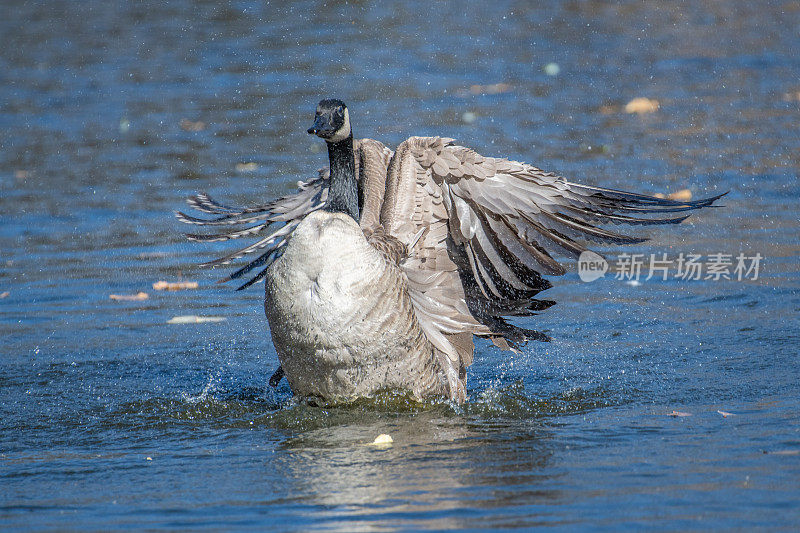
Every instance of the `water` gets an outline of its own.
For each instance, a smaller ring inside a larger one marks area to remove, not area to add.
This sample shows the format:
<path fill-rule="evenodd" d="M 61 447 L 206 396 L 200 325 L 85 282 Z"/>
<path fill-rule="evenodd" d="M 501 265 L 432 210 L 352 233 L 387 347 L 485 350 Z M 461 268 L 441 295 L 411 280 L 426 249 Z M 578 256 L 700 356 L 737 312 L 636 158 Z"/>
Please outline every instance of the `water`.
<path fill-rule="evenodd" d="M 800 442 L 798 218 L 800 151 L 800 8 L 796 2 L 612 3 L 579 1 L 530 6 L 500 1 L 467 10 L 459 4 L 408 2 L 394 8 L 377 3 L 191 3 L 55 2 L 6 2 L 0 29 L 0 250 L 0 332 L 0 528 L 5 529 L 253 529 L 350 531 L 549 526 L 564 529 L 794 529 L 800 525 Z M 414 406 L 392 396 L 348 407 L 318 408 L 293 404 L 285 382 L 274 392 L 266 383 L 277 363 L 263 315 L 259 285 L 240 294 L 212 282 L 224 274 L 194 268 L 225 248 L 185 243 L 172 213 L 189 193 L 204 190 L 232 203 L 255 203 L 284 193 L 325 163 L 324 146 L 306 133 L 317 100 L 340 96 L 352 110 L 355 133 L 395 145 L 410 134 L 450 136 L 486 155 L 508 155 L 589 183 L 653 193 L 689 188 L 698 196 L 730 191 L 721 209 L 705 210 L 680 226 L 652 231 L 653 241 L 627 250 L 638 253 L 761 254 L 766 257 L 758 280 L 643 280 L 636 286 L 612 277 L 582 284 L 574 269 L 545 294 L 559 305 L 524 323 L 554 337 L 511 355 L 479 342 L 463 410 L 444 404 Z M 624 114 L 623 105 L 639 95 L 659 100 L 658 113 Z M 167 293 L 151 290 L 160 279 L 200 281 L 198 290 Z M 174 315 L 224 316 L 225 323 L 166 324 Z M 112 302 L 109 294 L 150 293 L 144 302 Z M 382 433 L 393 435 L 392 448 L 364 446 Z M 556 77 L 544 72 L 548 62 L 560 65 Z M 236 171 L 238 163 L 256 163 L 255 171 Z M 185 131 L 181 120 L 205 123 Z M 498 90 L 470 88 L 503 83 Z"/>

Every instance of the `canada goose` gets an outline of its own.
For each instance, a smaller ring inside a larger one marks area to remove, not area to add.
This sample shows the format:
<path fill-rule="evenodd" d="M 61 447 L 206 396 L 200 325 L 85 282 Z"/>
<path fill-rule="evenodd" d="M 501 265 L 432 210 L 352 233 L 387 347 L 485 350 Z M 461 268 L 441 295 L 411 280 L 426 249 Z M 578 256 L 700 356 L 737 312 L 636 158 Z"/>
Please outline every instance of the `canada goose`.
<path fill-rule="evenodd" d="M 722 195 L 688 203 L 569 182 L 564 178 L 520 162 L 482 156 L 444 137 L 410 137 L 393 152 L 377 140 L 353 138 L 348 108 L 340 100 L 328 99 L 319 102 L 310 132 L 327 141 L 330 167 L 314 179 L 299 183 L 299 192 L 256 207 L 238 208 L 221 205 L 203 193 L 188 198 L 190 206 L 215 218 L 196 218 L 177 211 L 176 215 L 185 223 L 226 228 L 220 234 L 187 234 L 190 240 L 210 242 L 259 235 L 258 242 L 203 265 L 224 265 L 256 252 L 258 257 L 223 280 L 237 279 L 261 266 L 261 270 L 239 289 L 265 279 L 265 311 L 281 366 L 270 381 L 274 384 L 285 374 L 295 395 L 336 402 L 369 396 L 382 389 L 409 390 L 417 400 L 441 395 L 460 403 L 466 399 L 466 368 L 473 362 L 473 335 L 492 339 L 500 348 L 509 349 L 529 339 L 547 340 L 546 335 L 510 324 L 504 317 L 528 316 L 555 303 L 533 298 L 551 285 L 542 275 L 563 275 L 566 269 L 551 257 L 554 252 L 575 258 L 587 248 L 579 240 L 625 244 L 645 242 L 646 238 L 633 237 L 600 228 L 597 224 L 645 225 L 679 223 L 689 215 L 666 218 L 640 218 L 645 214 L 682 212 L 709 206 Z M 284 224 L 269 233 L 268 228 L 277 222 Z"/>

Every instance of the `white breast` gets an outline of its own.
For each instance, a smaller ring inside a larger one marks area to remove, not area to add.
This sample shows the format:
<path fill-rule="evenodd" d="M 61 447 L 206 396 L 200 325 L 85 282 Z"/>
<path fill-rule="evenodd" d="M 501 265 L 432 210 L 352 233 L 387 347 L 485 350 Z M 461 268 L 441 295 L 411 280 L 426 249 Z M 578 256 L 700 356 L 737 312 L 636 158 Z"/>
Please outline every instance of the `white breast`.
<path fill-rule="evenodd" d="M 272 267 L 267 284 L 267 290 L 276 310 L 283 310 L 287 317 L 300 322 L 313 333 L 313 329 L 328 332 L 347 324 L 364 305 L 362 287 L 378 278 L 385 269 L 381 256 L 367 242 L 357 223 L 347 215 L 322 211 L 309 214 L 294 231 L 283 255 Z"/>
<path fill-rule="evenodd" d="M 266 279 L 265 309 L 276 349 L 293 391 L 300 395 L 313 395 L 336 400 L 367 396 L 382 388 L 397 387 L 410 389 L 420 396 L 425 390 L 438 385 L 430 346 L 420 329 L 406 290 L 405 280 L 395 266 L 386 262 L 382 255 L 368 243 L 357 223 L 346 214 L 317 211 L 308 215 L 294 231 L 283 255 L 271 266 Z"/>

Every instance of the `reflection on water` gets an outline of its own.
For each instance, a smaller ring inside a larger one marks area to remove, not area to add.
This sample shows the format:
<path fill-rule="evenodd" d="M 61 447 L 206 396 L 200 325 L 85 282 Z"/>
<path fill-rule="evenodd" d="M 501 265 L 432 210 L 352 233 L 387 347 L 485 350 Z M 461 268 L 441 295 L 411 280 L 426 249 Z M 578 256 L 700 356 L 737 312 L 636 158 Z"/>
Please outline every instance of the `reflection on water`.
<path fill-rule="evenodd" d="M 800 340 L 797 220 L 800 102 L 800 8 L 789 0 L 766 3 L 577 2 L 456 4 L 346 2 L 238 3 L 5 2 L 0 27 L 0 521 L 4 529 L 192 529 L 365 530 L 556 526 L 684 530 L 700 528 L 791 529 L 800 524 L 797 347 Z M 171 214 L 188 194 L 203 190 L 232 203 L 251 204 L 285 193 L 326 163 L 322 147 L 304 132 L 316 102 L 323 96 L 340 96 L 353 112 L 354 133 L 395 145 L 410 134 L 450 136 L 486 155 L 508 155 L 587 183 L 656 193 L 688 188 L 696 197 L 729 191 L 724 208 L 704 210 L 682 225 L 652 232 L 653 241 L 627 249 L 633 253 L 761 254 L 766 258 L 758 281 L 646 281 L 637 286 L 606 278 L 583 284 L 572 271 L 547 292 L 558 304 L 526 325 L 549 333 L 554 342 L 530 344 L 514 355 L 479 342 L 469 379 L 469 401 L 460 409 L 446 403 L 418 405 L 392 394 L 346 407 L 296 405 L 284 383 L 275 391 L 265 383 L 277 365 L 256 287 L 240 293 L 212 284 L 220 275 L 192 267 L 222 250 L 186 244 Z M 198 280 L 199 289 L 169 293 L 150 289 L 156 280 Z M 638 96 L 659 101 L 656 112 L 628 115 L 624 106 Z M 174 315 L 222 315 L 225 323 L 166 324 Z M 391 448 L 364 446 L 384 432 L 394 437 Z M 112 301 L 109 294 L 134 294 L 149 292 L 143 301 Z"/>
<path fill-rule="evenodd" d="M 131 419 L 150 419 L 146 426 L 153 429 L 171 419 L 163 428 L 185 427 L 202 430 L 213 426 L 221 430 L 248 428 L 258 433 L 277 430 L 286 436 L 266 459 L 261 453 L 252 467 L 259 487 L 279 482 L 284 499 L 315 508 L 314 517 L 318 527 L 349 531 L 370 531 L 382 528 L 387 519 L 399 526 L 414 524 L 402 516 L 425 517 L 429 528 L 464 528 L 471 523 L 464 513 L 535 503 L 556 503 L 562 498 L 559 489 L 536 487 L 561 474 L 546 470 L 552 455 L 548 414 L 527 408 L 510 413 L 509 406 L 522 400 L 517 391 L 495 391 L 491 402 L 485 399 L 464 411 L 448 403 L 410 404 L 392 394 L 344 406 L 324 408 L 298 404 L 286 398 L 282 408 L 245 393 L 233 398 L 226 394 L 219 398 L 210 395 L 201 401 L 152 401 L 124 405 L 113 417 L 133 426 Z M 393 445 L 379 448 L 370 444 L 378 434 L 391 434 Z M 509 519 L 508 525 L 531 525 L 530 518 Z M 575 405 L 571 412 L 585 411 L 586 405 Z M 556 398 L 563 410 L 569 403 Z M 479 490 L 480 486 L 494 487 L 488 492 Z"/>
<path fill-rule="evenodd" d="M 470 485 L 469 478 L 476 448 L 476 434 L 468 431 L 460 424 L 440 419 L 426 413 L 412 420 L 402 419 L 363 424 L 351 424 L 312 431 L 285 444 L 287 453 L 279 465 L 291 487 L 290 493 L 314 495 L 309 503 L 328 509 L 320 518 L 335 520 L 341 529 L 371 530 L 380 526 L 380 517 L 369 518 L 376 508 L 384 515 L 415 513 L 432 514 L 466 506 L 454 495 Z M 390 448 L 381 450 L 366 445 L 379 433 L 390 433 L 396 443 Z M 463 523 L 455 514 L 434 522 L 433 527 L 456 527 Z M 408 476 L 409 465 L 415 465 L 416 477 Z"/>

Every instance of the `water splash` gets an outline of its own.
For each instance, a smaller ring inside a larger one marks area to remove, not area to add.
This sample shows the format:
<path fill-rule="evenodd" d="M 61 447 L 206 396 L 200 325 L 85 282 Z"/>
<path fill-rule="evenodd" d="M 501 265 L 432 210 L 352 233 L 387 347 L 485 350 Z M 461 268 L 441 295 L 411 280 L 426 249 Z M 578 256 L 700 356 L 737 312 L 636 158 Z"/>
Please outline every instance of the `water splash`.
<path fill-rule="evenodd" d="M 197 396 L 193 396 L 185 392 L 181 392 L 181 398 L 183 401 L 193 405 L 207 401 L 209 394 L 212 394 L 218 391 L 221 382 L 220 373 L 221 372 L 217 371 L 209 376 L 208 380 L 201 393 Z"/>

